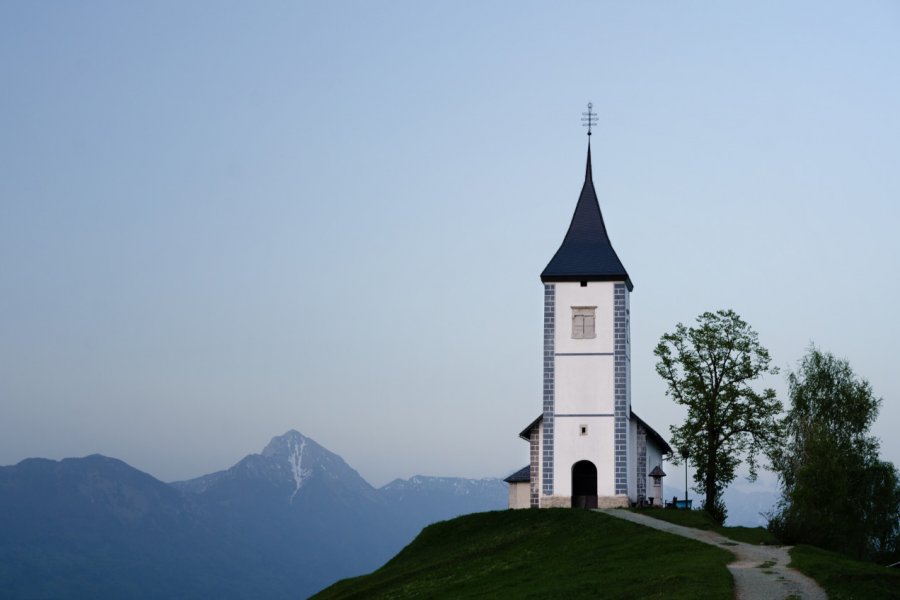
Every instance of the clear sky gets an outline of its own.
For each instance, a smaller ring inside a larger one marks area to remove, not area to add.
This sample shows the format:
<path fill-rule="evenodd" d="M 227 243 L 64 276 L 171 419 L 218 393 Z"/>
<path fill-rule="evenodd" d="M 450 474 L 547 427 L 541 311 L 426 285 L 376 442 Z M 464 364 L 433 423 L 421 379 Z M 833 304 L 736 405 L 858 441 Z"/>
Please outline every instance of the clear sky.
<path fill-rule="evenodd" d="M 633 408 L 663 434 L 683 417 L 654 371 L 653 347 L 663 333 L 707 310 L 732 307 L 755 328 L 779 367 L 792 368 L 811 341 L 848 360 L 885 400 L 876 427 L 886 458 L 900 464 L 900 382 L 897 369 L 900 226 L 900 6 L 895 2 L 454 2 L 2 2 L 0 11 L 0 465 L 35 456 L 58 458 L 98 452 L 122 459 L 164 480 L 188 478 L 229 466 L 292 427 L 340 454 L 374 485 L 412 475 L 503 476 L 527 463 L 527 446 L 516 434 L 541 411 L 542 287 L 538 276 L 562 240 L 581 188 L 587 139 L 579 119 L 589 100 L 600 117 L 593 143 L 594 180 L 612 242 L 632 278 Z M 784 376 L 770 380 L 784 399 Z"/>

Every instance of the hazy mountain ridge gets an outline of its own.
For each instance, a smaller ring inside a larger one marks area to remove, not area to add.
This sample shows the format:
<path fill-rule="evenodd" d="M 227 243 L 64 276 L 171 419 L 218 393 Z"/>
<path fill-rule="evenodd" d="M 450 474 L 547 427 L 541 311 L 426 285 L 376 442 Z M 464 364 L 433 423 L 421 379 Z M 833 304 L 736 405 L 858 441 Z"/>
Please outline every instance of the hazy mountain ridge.
<path fill-rule="evenodd" d="M 210 593 L 219 593 L 221 588 L 233 582 L 241 557 L 220 556 L 215 549 L 221 547 L 222 537 L 203 515 L 203 510 L 172 487 L 116 459 L 94 454 L 85 458 L 56 461 L 29 459 L 14 466 L 0 468 L 0 585 L 0 590 L 12 597 L 57 597 L 61 598 L 150 597 L 144 590 L 152 590 L 159 596 L 177 597 L 181 589 L 190 589 L 191 572 L 217 572 L 221 578 L 209 584 Z"/>
<path fill-rule="evenodd" d="M 401 493 L 409 490 L 413 491 L 430 490 L 442 490 L 451 489 L 454 495 L 467 495 L 484 491 L 495 491 L 501 487 L 506 491 L 506 486 L 500 478 L 467 479 L 448 477 L 438 477 L 417 475 L 407 479 L 395 479 L 378 490 L 393 493 Z"/>
<path fill-rule="evenodd" d="M 259 454 L 250 454 L 228 469 L 186 481 L 165 483 L 116 459 L 98 455 L 61 460 L 29 459 L 0 470 L 0 588 L 21 597 L 101 598 L 134 597 L 298 598 L 310 594 L 334 580 L 371 571 L 398 552 L 425 524 L 473 511 L 506 508 L 506 485 L 498 480 L 471 480 L 419 476 L 375 489 L 340 457 L 294 430 L 274 438 Z"/>
<path fill-rule="evenodd" d="M 464 479 L 444 477 L 431 477 L 418 475 L 406 480 L 396 479 L 378 490 L 381 497 L 395 513 L 407 515 L 410 523 L 431 523 L 470 513 L 506 508 L 508 501 L 508 485 L 499 479 Z M 406 532 L 411 538 L 418 532 L 407 528 Z"/>

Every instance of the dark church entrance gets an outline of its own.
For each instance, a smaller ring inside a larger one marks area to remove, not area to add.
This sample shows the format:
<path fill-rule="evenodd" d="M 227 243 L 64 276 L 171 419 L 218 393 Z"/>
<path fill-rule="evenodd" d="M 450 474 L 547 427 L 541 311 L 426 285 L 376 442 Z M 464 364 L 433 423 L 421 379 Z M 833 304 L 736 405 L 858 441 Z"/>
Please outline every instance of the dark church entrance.
<path fill-rule="evenodd" d="M 583 460 L 574 464 L 572 468 L 572 507 L 579 508 L 597 508 L 598 503 L 597 492 L 597 470 L 594 464 L 589 461 Z"/>

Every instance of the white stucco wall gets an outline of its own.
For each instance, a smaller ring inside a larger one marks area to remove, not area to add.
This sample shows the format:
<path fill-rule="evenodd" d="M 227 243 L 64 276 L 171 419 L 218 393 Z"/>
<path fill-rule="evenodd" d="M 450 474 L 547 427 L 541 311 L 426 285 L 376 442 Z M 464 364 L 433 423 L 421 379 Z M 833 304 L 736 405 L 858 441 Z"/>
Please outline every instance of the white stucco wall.
<path fill-rule="evenodd" d="M 626 413 L 629 417 L 629 424 L 627 431 L 626 451 L 627 455 L 627 494 L 632 501 L 637 501 L 637 450 L 636 446 L 637 434 L 636 421 L 630 418 L 631 412 L 631 345 L 630 326 L 631 322 L 630 307 L 630 293 L 626 288 L 625 297 L 626 319 L 625 332 L 626 330 L 625 353 L 626 385 Z"/>
<path fill-rule="evenodd" d="M 578 356 L 557 356 L 555 362 L 555 413 L 560 414 L 614 414 L 614 356 Z"/>
<path fill-rule="evenodd" d="M 524 483 L 517 483 L 509 484 L 509 509 L 525 509 L 530 507 L 530 484 L 526 482 Z"/>
<path fill-rule="evenodd" d="M 614 323 L 613 298 L 614 282 L 595 282 L 591 281 L 586 287 L 581 287 L 579 282 L 561 282 L 555 284 L 555 353 L 573 353 L 596 352 L 612 353 L 614 349 L 613 327 Z M 572 339 L 572 310 L 572 306 L 596 306 L 595 339 Z"/>
<path fill-rule="evenodd" d="M 614 417 L 557 417 L 556 422 L 554 462 L 554 486 L 555 496 L 571 496 L 572 488 L 571 474 L 573 465 L 580 460 L 589 460 L 597 467 L 598 496 L 612 496 L 615 492 L 614 451 Z M 588 434 L 581 437 L 579 427 L 583 424 L 588 425 Z"/>
<path fill-rule="evenodd" d="M 637 458 L 636 454 L 637 426 L 635 419 L 629 417 L 628 424 L 628 441 L 626 445 L 627 451 L 627 457 L 628 481 L 627 492 L 628 496 L 631 501 L 636 501 L 637 497 Z"/>
<path fill-rule="evenodd" d="M 554 379 L 555 421 L 554 444 L 554 496 L 570 498 L 572 491 L 571 475 L 573 464 L 586 459 L 597 467 L 598 496 L 611 496 L 615 494 L 614 404 L 614 282 L 590 282 L 584 288 L 577 282 L 556 283 L 555 288 Z M 595 338 L 577 339 L 572 337 L 573 307 L 595 307 Z M 580 425 L 588 426 L 588 435 L 580 435 Z"/>

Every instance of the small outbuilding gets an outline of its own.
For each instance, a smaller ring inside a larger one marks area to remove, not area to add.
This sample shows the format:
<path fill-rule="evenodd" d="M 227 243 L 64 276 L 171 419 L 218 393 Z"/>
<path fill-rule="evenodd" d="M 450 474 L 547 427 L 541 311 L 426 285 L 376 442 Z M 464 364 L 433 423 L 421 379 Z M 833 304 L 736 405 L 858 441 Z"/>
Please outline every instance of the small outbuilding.
<path fill-rule="evenodd" d="M 530 504 L 530 466 L 526 466 L 503 480 L 509 484 L 509 508 L 515 509 L 524 508 L 529 508 Z"/>

